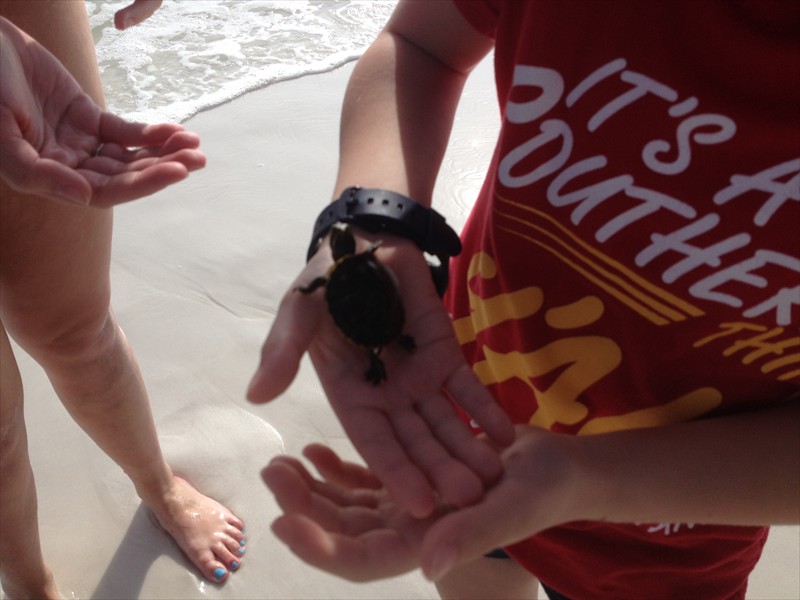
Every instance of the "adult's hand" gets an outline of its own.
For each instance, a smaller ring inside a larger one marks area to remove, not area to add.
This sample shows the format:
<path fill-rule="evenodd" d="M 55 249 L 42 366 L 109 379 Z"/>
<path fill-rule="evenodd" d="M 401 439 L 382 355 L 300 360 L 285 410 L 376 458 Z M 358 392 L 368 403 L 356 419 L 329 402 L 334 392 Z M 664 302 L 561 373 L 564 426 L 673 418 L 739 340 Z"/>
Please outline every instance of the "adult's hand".
<path fill-rule="evenodd" d="M 104 111 L 91 100 L 57 59 L 33 39 L 6 19 L 0 19 L 0 78 L 0 175 L 11 188 L 23 193 L 85 205 L 107 207 L 146 196 L 185 178 L 189 172 L 205 166 L 205 156 L 198 150 L 199 138 L 176 124 L 149 125 L 130 122 Z"/>
<path fill-rule="evenodd" d="M 430 515 L 439 501 L 459 507 L 475 503 L 503 471 L 499 456 L 487 443 L 476 438 L 455 411 L 452 401 L 462 406 L 497 445 L 508 445 L 514 438 L 510 421 L 472 371 L 462 355 L 449 318 L 433 286 L 429 270 L 420 251 L 408 240 L 386 235 L 375 255 L 395 273 L 406 314 L 405 332 L 414 337 L 417 348 L 412 353 L 394 343 L 382 351 L 388 379 L 375 386 L 364 378 L 369 364 L 367 351 L 347 340 L 329 315 L 322 289 L 306 296 L 292 288 L 284 297 L 262 351 L 261 363 L 247 394 L 252 402 L 266 402 L 279 396 L 295 378 L 303 354 L 308 351 L 328 399 L 352 443 L 394 499 L 414 517 Z M 328 268 L 332 261 L 331 251 L 325 243 L 295 282 L 295 286 L 305 285 Z M 362 233 L 358 237 L 361 252 L 376 238 Z"/>
<path fill-rule="evenodd" d="M 162 3 L 162 0 L 135 0 L 132 4 L 120 10 L 115 13 L 114 22 L 116 28 L 120 30 L 124 30 L 140 23 L 145 20 L 158 10 Z"/>
<path fill-rule="evenodd" d="M 366 581 L 396 576 L 420 567 L 429 579 L 437 579 L 457 564 L 470 561 L 495 548 L 505 546 L 567 519 L 568 502 L 554 502 L 554 494 L 569 477 L 561 445 L 570 443 L 570 438 L 523 426 L 518 428 L 518 438 L 503 454 L 506 469 L 502 479 L 490 489 L 478 504 L 459 509 L 440 505 L 435 513 L 423 519 L 414 518 L 393 500 L 372 472 L 355 464 L 344 462 L 331 450 L 321 445 L 310 445 L 303 452 L 323 478 L 315 479 L 296 458 L 285 456 L 276 457 L 262 472 L 262 477 L 273 492 L 284 514 L 273 523 L 273 531 L 302 560 L 318 568 L 353 581 Z"/>

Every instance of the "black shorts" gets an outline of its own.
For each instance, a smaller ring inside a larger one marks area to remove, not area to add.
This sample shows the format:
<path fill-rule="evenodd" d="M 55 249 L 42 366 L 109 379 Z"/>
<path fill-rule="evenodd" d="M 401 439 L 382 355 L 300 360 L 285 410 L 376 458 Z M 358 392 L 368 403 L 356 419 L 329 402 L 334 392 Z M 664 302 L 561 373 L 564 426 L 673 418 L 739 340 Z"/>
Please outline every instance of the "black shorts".
<path fill-rule="evenodd" d="M 549 587 L 540 581 L 540 584 L 547 595 L 549 600 L 570 600 L 568 597 L 563 595 Z M 497 548 L 483 555 L 488 558 L 499 559 L 509 559 L 511 558 L 505 550 L 501 548 Z"/>

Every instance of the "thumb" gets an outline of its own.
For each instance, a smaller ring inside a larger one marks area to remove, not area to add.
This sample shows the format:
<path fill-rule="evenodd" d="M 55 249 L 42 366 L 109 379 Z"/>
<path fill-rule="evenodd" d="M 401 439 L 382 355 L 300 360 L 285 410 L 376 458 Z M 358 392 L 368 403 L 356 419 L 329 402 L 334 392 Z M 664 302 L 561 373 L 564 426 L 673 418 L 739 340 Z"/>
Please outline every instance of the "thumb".
<path fill-rule="evenodd" d="M 248 400 L 255 403 L 263 403 L 274 399 L 286 390 L 295 378 L 302 358 L 316 334 L 323 314 L 324 306 L 322 299 L 300 294 L 293 289 L 285 295 L 266 340 L 262 347 L 260 363 L 250 383 L 247 393 Z"/>

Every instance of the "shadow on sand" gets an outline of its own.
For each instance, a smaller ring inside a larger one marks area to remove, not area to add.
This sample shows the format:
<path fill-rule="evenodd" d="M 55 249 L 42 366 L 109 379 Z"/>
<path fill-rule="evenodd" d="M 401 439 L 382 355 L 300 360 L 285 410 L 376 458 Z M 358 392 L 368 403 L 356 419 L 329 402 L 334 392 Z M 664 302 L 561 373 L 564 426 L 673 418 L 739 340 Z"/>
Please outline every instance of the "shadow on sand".
<path fill-rule="evenodd" d="M 141 504 L 136 511 L 124 536 L 111 561 L 90 598 L 97 600 L 127 600 L 140 597 L 144 582 L 152 565 L 163 556 L 169 557 L 176 563 L 185 565 L 190 572 L 194 567 L 186 560 L 178 547 L 157 523 L 149 510 Z"/>

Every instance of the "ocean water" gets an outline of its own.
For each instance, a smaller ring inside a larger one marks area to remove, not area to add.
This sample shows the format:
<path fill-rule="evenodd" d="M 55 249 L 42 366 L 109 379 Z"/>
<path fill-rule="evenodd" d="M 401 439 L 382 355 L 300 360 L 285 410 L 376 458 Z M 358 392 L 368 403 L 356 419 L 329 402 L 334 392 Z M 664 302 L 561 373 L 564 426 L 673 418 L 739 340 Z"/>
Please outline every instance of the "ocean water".
<path fill-rule="evenodd" d="M 223 103 L 249 91 L 285 80 L 333 69 L 360 56 L 388 19 L 397 0 L 166 0 L 155 14 L 141 24 L 121 32 L 113 27 L 113 14 L 133 1 L 85 0 L 95 44 L 109 110 L 130 119 L 146 122 L 181 122 L 203 110 Z"/>

